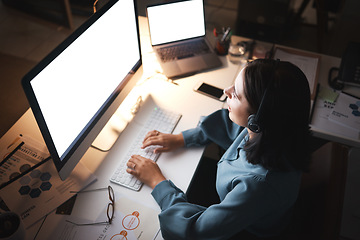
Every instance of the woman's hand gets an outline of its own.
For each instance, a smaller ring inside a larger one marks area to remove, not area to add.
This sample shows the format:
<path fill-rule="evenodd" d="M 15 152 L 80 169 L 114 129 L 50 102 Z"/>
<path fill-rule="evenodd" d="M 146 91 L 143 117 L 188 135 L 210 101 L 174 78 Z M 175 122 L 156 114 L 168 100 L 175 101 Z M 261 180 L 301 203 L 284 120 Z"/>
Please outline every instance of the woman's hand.
<path fill-rule="evenodd" d="M 149 132 L 148 132 L 143 141 L 142 149 L 143 149 L 147 147 L 156 145 L 160 146 L 154 149 L 154 153 L 169 152 L 184 146 L 185 145 L 183 136 L 181 133 L 176 135 L 172 134 L 167 134 L 159 132 L 159 131 L 154 130 Z"/>
<path fill-rule="evenodd" d="M 153 161 L 149 159 L 143 157 L 139 155 L 133 155 L 129 160 L 127 164 L 128 168 L 127 171 L 128 173 L 133 175 L 138 179 L 145 184 L 149 186 L 153 189 L 157 184 L 164 180 L 166 180 L 157 164 Z"/>

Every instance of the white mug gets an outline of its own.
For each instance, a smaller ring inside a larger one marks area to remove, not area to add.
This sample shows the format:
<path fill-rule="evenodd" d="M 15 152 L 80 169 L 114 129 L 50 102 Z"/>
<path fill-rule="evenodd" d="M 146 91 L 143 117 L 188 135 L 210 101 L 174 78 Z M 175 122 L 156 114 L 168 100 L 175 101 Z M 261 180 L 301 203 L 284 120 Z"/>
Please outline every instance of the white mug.
<path fill-rule="evenodd" d="M 20 218 L 16 213 L 12 212 L 2 212 L 4 213 L 0 213 L 0 240 L 21 240 L 25 239 L 25 229 L 23 224 Z"/>

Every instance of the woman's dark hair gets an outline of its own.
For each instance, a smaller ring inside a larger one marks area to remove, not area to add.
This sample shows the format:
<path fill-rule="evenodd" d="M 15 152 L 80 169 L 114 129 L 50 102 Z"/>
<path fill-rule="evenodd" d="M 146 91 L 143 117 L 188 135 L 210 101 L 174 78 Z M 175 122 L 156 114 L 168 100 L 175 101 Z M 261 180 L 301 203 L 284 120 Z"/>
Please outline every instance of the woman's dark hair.
<path fill-rule="evenodd" d="M 265 92 L 267 88 L 267 93 L 261 111 L 261 117 L 259 121 L 262 131 L 246 143 L 244 150 L 246 151 L 248 163 L 256 164 L 260 164 L 267 169 L 271 169 L 286 170 L 295 169 L 307 171 L 310 163 L 309 142 L 309 124 L 310 102 L 310 92 L 307 79 L 303 72 L 297 67 L 289 62 L 267 59 L 258 59 L 248 64 L 244 71 L 244 94 L 249 104 L 249 114 L 256 114 Z"/>

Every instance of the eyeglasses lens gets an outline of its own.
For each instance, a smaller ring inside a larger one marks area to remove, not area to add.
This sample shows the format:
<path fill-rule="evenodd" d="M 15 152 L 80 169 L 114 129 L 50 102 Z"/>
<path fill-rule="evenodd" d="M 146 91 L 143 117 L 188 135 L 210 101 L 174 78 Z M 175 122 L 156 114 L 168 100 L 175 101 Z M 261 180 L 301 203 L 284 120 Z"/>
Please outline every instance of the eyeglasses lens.
<path fill-rule="evenodd" d="M 115 198 L 114 192 L 111 186 L 108 186 L 109 198 L 110 202 L 111 201 L 108 205 L 107 210 L 107 215 L 110 225 L 112 222 L 114 214 L 114 210 Z"/>

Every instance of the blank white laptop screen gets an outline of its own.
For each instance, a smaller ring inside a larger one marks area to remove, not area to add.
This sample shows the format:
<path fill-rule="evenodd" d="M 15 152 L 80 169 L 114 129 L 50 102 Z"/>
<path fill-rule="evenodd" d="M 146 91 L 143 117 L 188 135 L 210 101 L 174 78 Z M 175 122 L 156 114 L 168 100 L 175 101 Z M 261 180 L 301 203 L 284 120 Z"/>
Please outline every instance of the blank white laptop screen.
<path fill-rule="evenodd" d="M 152 46 L 191 38 L 203 36 L 205 35 L 205 26 L 204 15 L 203 0 L 191 0 L 187 1 L 179 2 L 155 6 L 149 6 L 147 9 L 147 14 L 149 25 Z"/>

